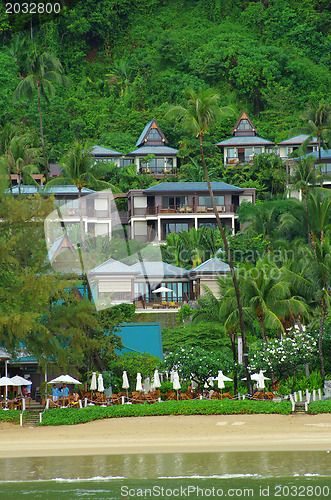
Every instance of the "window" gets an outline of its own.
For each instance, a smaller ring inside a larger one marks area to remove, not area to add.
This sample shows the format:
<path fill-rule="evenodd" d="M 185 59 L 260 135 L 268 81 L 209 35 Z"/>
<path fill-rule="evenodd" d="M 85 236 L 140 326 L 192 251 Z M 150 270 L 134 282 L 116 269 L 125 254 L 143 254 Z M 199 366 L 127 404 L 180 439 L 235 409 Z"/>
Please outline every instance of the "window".
<path fill-rule="evenodd" d="M 188 228 L 188 223 L 163 223 L 163 235 L 165 239 L 170 233 L 173 233 L 178 234 L 182 231 L 188 231 L 189 227 Z"/>
<path fill-rule="evenodd" d="M 149 133 L 148 132 L 147 140 L 155 141 L 158 140 L 162 140 L 161 136 L 157 129 L 151 129 Z"/>
<path fill-rule="evenodd" d="M 212 206 L 211 202 L 211 198 L 208 196 L 199 196 L 199 206 L 206 206 L 207 208 L 211 208 Z M 224 204 L 224 196 L 214 196 L 214 199 L 216 206 L 223 206 Z"/>
<path fill-rule="evenodd" d="M 165 208 L 172 207 L 181 208 L 187 206 L 187 198 L 186 196 L 172 197 L 167 196 L 163 196 L 162 199 L 162 207 Z"/>
<path fill-rule="evenodd" d="M 173 158 L 166 158 L 166 169 L 171 170 L 173 169 Z"/>
<path fill-rule="evenodd" d="M 124 167 L 127 166 L 128 166 L 134 163 L 134 162 L 133 158 L 121 158 L 120 161 L 120 166 Z"/>
<path fill-rule="evenodd" d="M 212 228 L 212 229 L 216 230 L 218 229 L 218 225 L 217 222 L 205 222 L 201 221 L 200 223 L 199 221 L 199 228 L 202 227 Z"/>
<path fill-rule="evenodd" d="M 255 147 L 254 150 L 254 154 L 261 154 L 262 152 L 262 148 L 260 147 Z"/>
<path fill-rule="evenodd" d="M 242 119 L 239 124 L 238 129 L 239 130 L 250 130 L 251 128 L 251 127 L 248 120 L 246 119 Z"/>
<path fill-rule="evenodd" d="M 235 157 L 235 149 L 233 148 L 228 148 L 227 152 L 228 158 L 230 158 L 231 159 Z"/>

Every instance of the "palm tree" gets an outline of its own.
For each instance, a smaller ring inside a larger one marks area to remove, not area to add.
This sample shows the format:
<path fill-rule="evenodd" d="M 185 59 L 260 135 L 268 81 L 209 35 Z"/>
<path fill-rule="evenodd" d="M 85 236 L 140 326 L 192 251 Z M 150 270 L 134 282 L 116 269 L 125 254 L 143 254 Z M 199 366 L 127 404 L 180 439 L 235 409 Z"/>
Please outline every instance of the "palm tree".
<path fill-rule="evenodd" d="M 14 137 L 11 141 L 8 150 L 4 156 L 7 166 L 9 174 L 14 173 L 18 175 L 18 180 L 19 194 L 21 191 L 21 184 L 23 180 L 34 183 L 36 183 L 30 174 L 39 173 L 39 169 L 37 165 L 40 160 L 38 150 L 28 147 L 25 142 L 24 138 L 20 137 Z"/>
<path fill-rule="evenodd" d="M 41 109 L 41 96 L 44 97 L 47 103 L 55 94 L 55 88 L 53 83 L 60 85 L 68 86 L 69 80 L 62 74 L 63 70 L 61 63 L 52 53 L 45 51 L 41 51 L 34 43 L 27 58 L 27 75 L 19 84 L 14 92 L 14 101 L 26 96 L 32 100 L 37 89 L 40 131 L 44 161 L 46 181 L 49 181 L 48 168 L 45 147 L 45 143 L 43 129 L 43 123 Z"/>
<path fill-rule="evenodd" d="M 83 215 L 81 207 L 82 188 L 87 187 L 94 188 L 99 190 L 104 189 L 112 189 L 114 193 L 119 191 L 116 187 L 100 179 L 107 174 L 107 164 L 95 162 L 92 156 L 92 147 L 88 144 L 82 145 L 76 140 L 72 148 L 63 160 L 61 164 L 62 171 L 62 175 L 49 181 L 46 187 L 53 185 L 74 185 L 78 188 L 78 193 L 80 212 L 80 226 L 82 247 L 85 252 L 86 248 L 84 234 Z"/>
<path fill-rule="evenodd" d="M 317 167 L 315 165 L 315 161 L 313 157 L 309 157 L 304 159 L 299 159 L 294 168 L 291 178 L 291 189 L 300 190 L 304 198 L 306 217 L 307 235 L 308 243 L 310 243 L 310 227 L 309 220 L 308 203 L 307 199 L 309 190 L 317 184 L 318 178 L 321 174 Z"/>
<path fill-rule="evenodd" d="M 204 154 L 203 145 L 204 135 L 209 131 L 211 126 L 220 118 L 222 114 L 228 114 L 233 111 L 228 108 L 219 109 L 218 103 L 220 96 L 211 89 L 201 90 L 197 93 L 193 90 L 188 90 L 188 99 L 186 107 L 180 106 L 171 106 L 166 116 L 175 118 L 179 120 L 186 131 L 199 139 L 200 149 L 200 154 L 204 172 L 213 209 L 222 238 L 227 256 L 237 300 L 240 322 L 240 328 L 243 346 L 244 361 L 247 379 L 247 388 L 249 393 L 251 393 L 251 383 L 248 368 L 248 354 L 246 340 L 244 320 L 240 292 L 230 251 L 226 236 L 221 222 L 215 202 Z"/>
<path fill-rule="evenodd" d="M 310 105 L 305 116 L 307 123 L 307 127 L 296 127 L 290 131 L 290 135 L 302 133 L 308 133 L 309 136 L 297 151 L 299 153 L 307 153 L 307 148 L 314 136 L 317 136 L 318 140 L 319 156 L 319 161 L 321 158 L 321 146 L 324 150 L 327 148 L 326 143 L 331 141 L 331 104 L 323 100 L 319 103 Z"/>

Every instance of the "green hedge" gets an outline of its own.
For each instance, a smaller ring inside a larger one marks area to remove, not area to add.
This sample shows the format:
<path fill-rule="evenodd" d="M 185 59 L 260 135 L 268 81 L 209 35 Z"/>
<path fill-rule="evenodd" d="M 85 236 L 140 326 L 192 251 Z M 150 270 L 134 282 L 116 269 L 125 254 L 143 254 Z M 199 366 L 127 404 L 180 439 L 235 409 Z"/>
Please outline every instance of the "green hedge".
<path fill-rule="evenodd" d="M 225 400 L 221 401 L 217 400 L 199 400 L 197 401 L 169 401 L 155 404 L 123 405 L 104 407 L 93 406 L 80 409 L 64 408 L 66 409 L 50 409 L 44 412 L 43 417 L 42 425 L 69 425 L 87 422 L 99 419 L 108 418 L 114 418 L 138 416 L 177 415 L 197 415 L 256 414 L 269 414 L 273 413 L 284 414 L 291 414 L 291 402 L 253 401 L 247 400 L 239 401 Z"/>
<path fill-rule="evenodd" d="M 331 413 L 331 400 L 322 400 L 324 401 L 319 401 L 311 402 L 308 407 L 308 413 L 312 414 L 313 415 L 320 413 Z"/>
<path fill-rule="evenodd" d="M 19 417 L 21 412 L 18 410 L 6 410 L 0 409 L 0 421 L 4 421 L 16 423 L 19 423 L 20 417 Z"/>

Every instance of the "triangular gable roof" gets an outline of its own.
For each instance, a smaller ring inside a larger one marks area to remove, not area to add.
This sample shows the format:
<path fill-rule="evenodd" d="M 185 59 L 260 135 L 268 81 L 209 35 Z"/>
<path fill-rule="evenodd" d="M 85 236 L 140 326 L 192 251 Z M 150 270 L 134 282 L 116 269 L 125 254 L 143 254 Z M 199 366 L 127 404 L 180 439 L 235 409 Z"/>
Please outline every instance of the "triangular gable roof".
<path fill-rule="evenodd" d="M 143 262 L 138 262 L 131 266 L 132 270 L 139 273 L 138 277 L 147 277 L 150 279 L 154 277 L 157 278 L 168 278 L 185 277 L 188 272 L 184 269 L 161 261 L 157 262 L 151 262 L 145 261 Z"/>
<path fill-rule="evenodd" d="M 157 129 L 161 137 L 160 145 L 164 144 L 168 144 L 168 142 L 165 136 L 154 118 L 148 123 L 147 123 L 142 132 L 136 144 L 136 147 L 142 146 L 148 142 L 148 136 L 151 129 Z"/>
<path fill-rule="evenodd" d="M 111 274 L 118 275 L 116 274 L 125 275 L 132 275 L 136 274 L 132 268 L 132 267 L 125 264 L 112 258 L 110 258 L 105 262 L 95 268 L 88 273 L 91 274 L 99 274 L 97 275 L 104 274 Z"/>
<path fill-rule="evenodd" d="M 64 235 L 56 239 L 48 251 L 48 255 L 50 263 L 54 261 L 61 251 L 61 250 L 65 248 L 69 248 L 73 253 L 76 253 L 76 250 L 70 241 L 70 240 L 67 234 L 65 233 Z"/>
<path fill-rule="evenodd" d="M 194 274 L 202 274 L 213 275 L 221 273 L 226 273 L 230 271 L 230 269 L 229 265 L 223 262 L 219 259 L 217 257 L 213 257 L 195 267 L 191 269 L 188 273 L 189 275 Z"/>
<path fill-rule="evenodd" d="M 252 135 L 257 135 L 257 132 L 256 128 L 251 120 L 245 110 L 243 110 L 231 133 L 231 135 L 236 135 L 237 131 L 238 133 L 238 128 L 241 121 L 241 120 L 245 119 L 248 120 L 249 123 L 254 134 Z"/>
<path fill-rule="evenodd" d="M 294 136 L 284 140 L 277 143 L 279 145 L 300 145 L 310 136 L 307 134 L 301 134 Z M 309 144 L 318 144 L 318 139 L 315 137 L 313 135 Z"/>
<path fill-rule="evenodd" d="M 92 156 L 96 156 L 96 157 L 100 156 L 104 157 L 108 157 L 123 156 L 123 153 L 122 153 L 118 151 L 114 150 L 104 147 L 98 145 L 94 145 L 91 150 Z"/>

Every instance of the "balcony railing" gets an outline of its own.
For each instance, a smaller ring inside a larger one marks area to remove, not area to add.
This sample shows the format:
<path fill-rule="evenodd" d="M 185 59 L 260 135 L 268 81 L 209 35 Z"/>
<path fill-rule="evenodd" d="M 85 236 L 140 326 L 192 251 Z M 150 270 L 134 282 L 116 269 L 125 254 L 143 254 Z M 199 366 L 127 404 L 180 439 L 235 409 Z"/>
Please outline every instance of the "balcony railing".
<path fill-rule="evenodd" d="M 160 175 L 164 176 L 171 175 L 176 175 L 177 172 L 175 168 L 163 168 L 151 167 L 147 167 L 145 168 L 140 168 L 139 171 L 140 174 L 155 175 Z"/>
<path fill-rule="evenodd" d="M 240 163 L 252 163 L 254 158 L 254 154 L 245 156 L 240 155 L 239 157 L 227 157 L 226 160 L 226 164 L 229 165 L 236 165 Z"/>
<path fill-rule="evenodd" d="M 213 208 L 202 205 L 199 205 L 194 207 L 190 206 L 170 206 L 166 207 L 162 206 L 151 207 L 147 207 L 146 211 L 146 215 L 170 214 L 180 214 L 184 215 L 191 214 L 209 214 L 213 215 Z M 221 205 L 217 206 L 218 213 L 236 213 L 236 206 L 232 204 L 228 205 Z"/>

